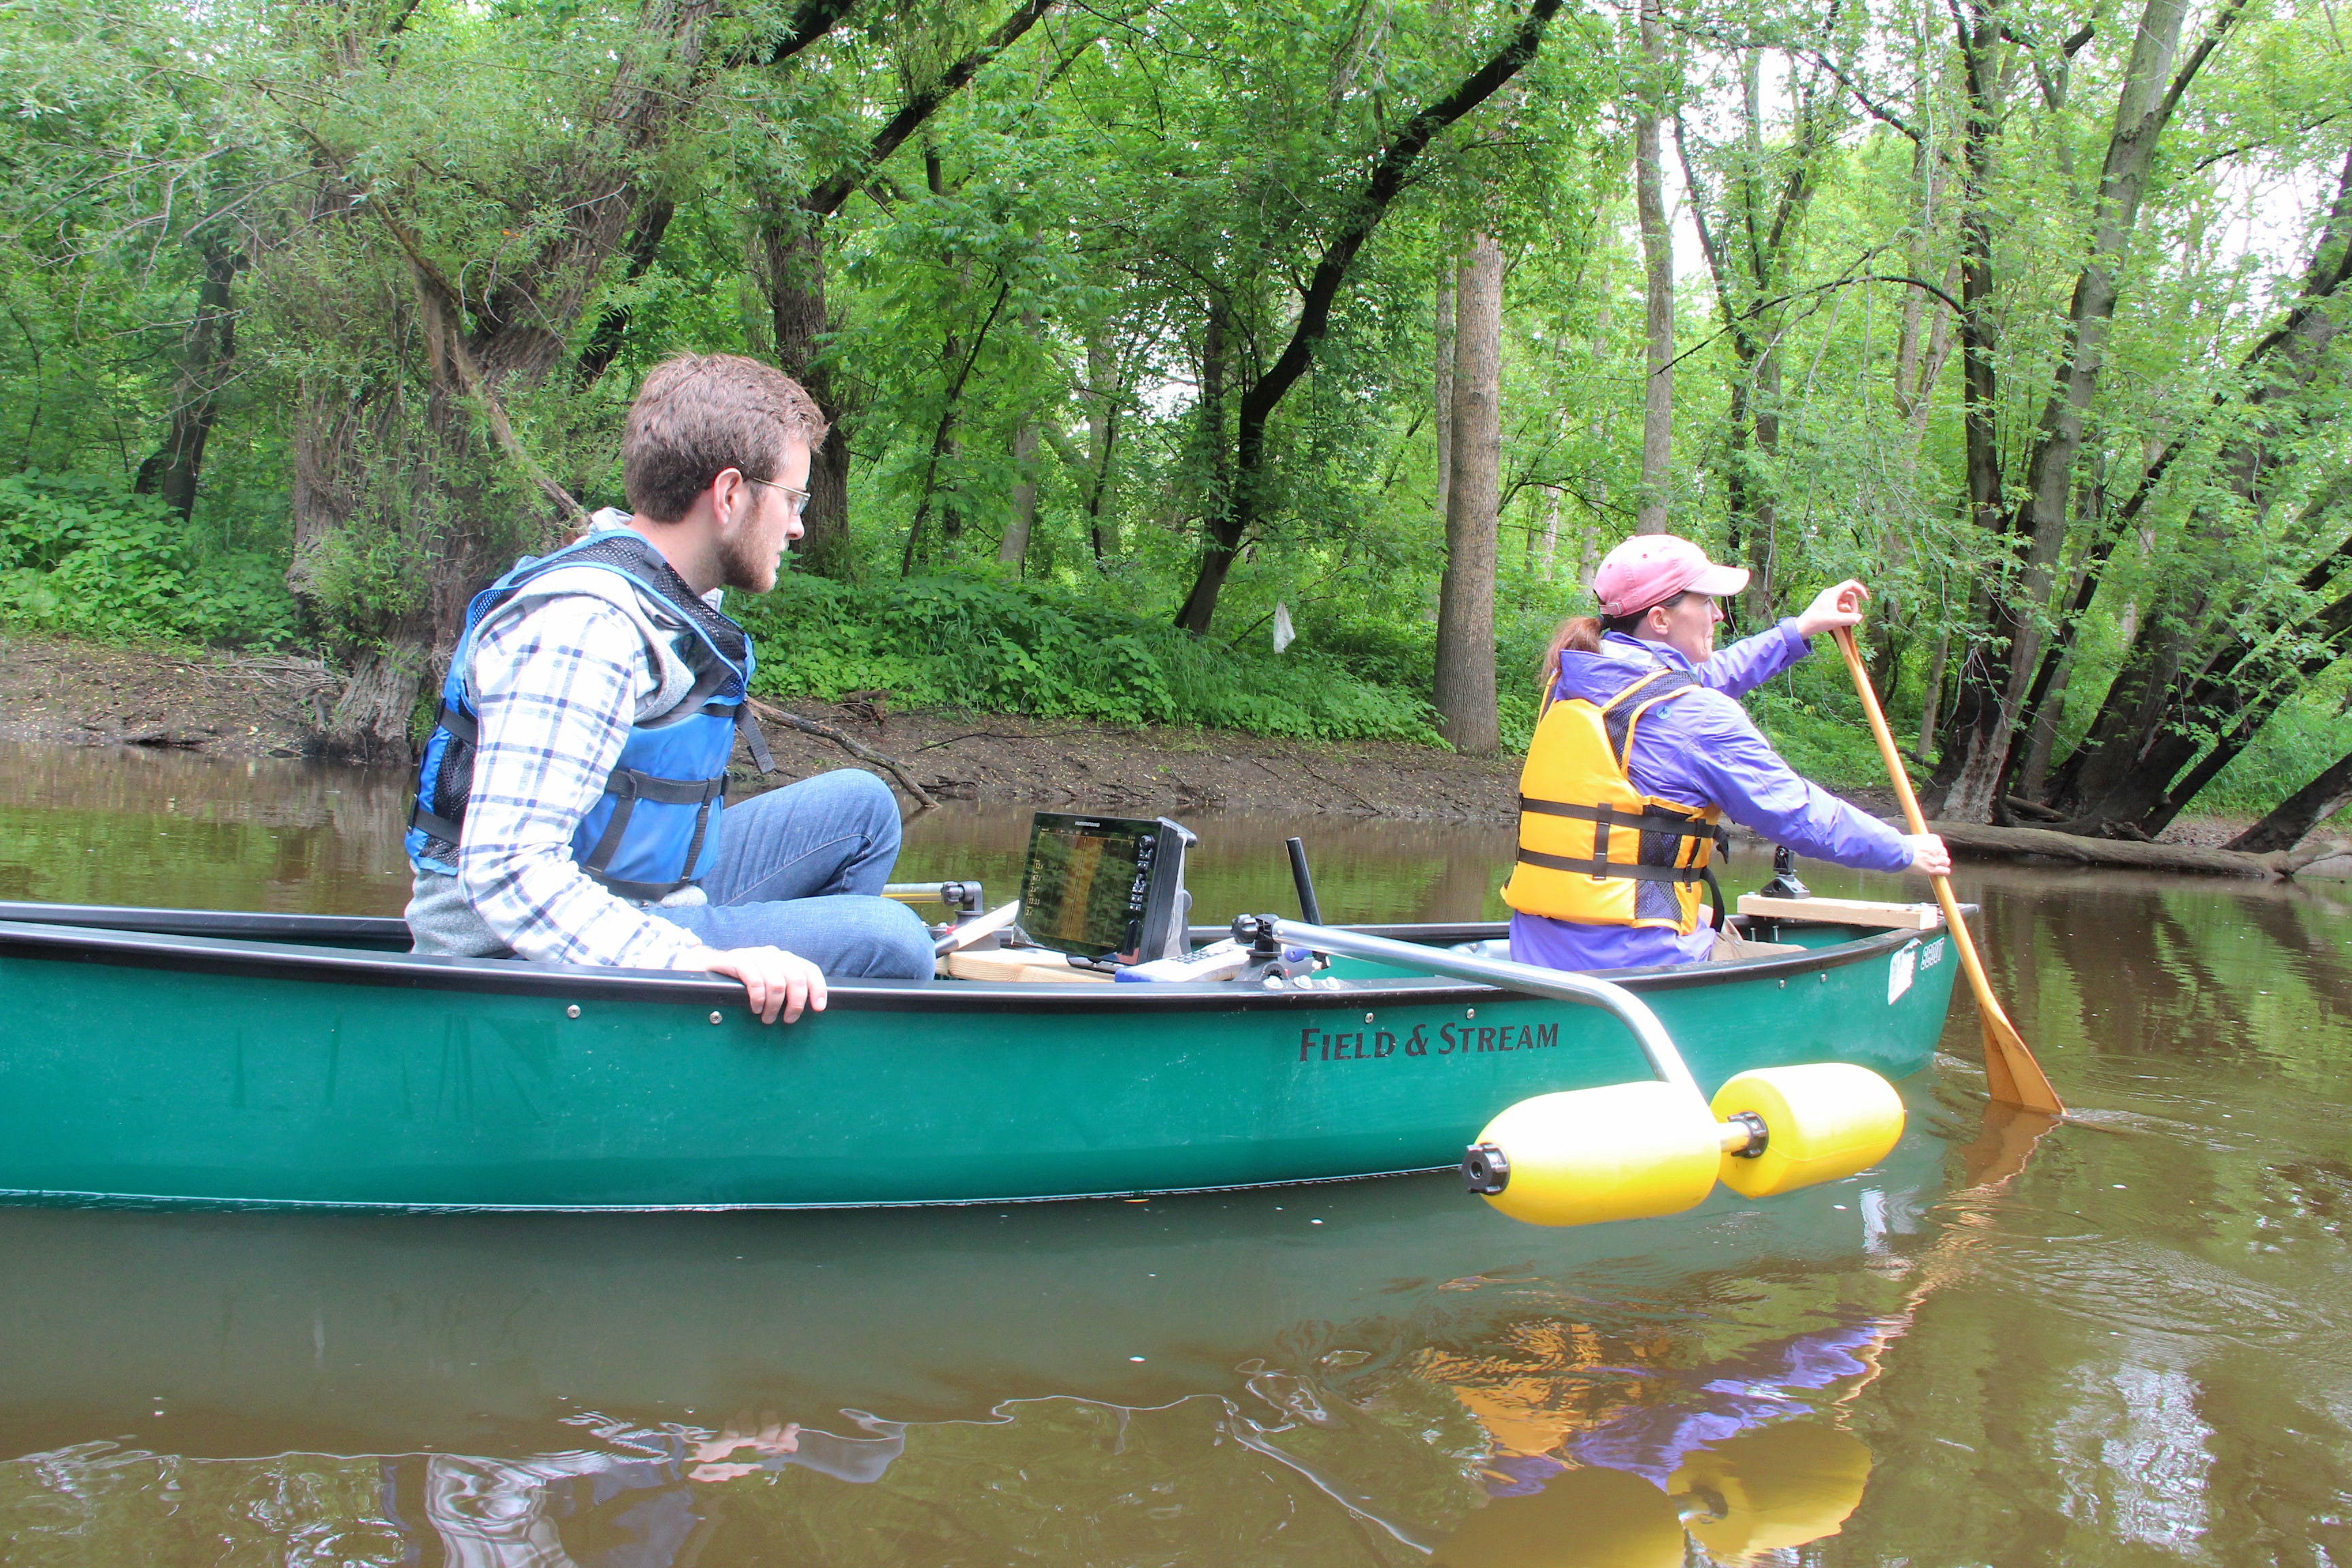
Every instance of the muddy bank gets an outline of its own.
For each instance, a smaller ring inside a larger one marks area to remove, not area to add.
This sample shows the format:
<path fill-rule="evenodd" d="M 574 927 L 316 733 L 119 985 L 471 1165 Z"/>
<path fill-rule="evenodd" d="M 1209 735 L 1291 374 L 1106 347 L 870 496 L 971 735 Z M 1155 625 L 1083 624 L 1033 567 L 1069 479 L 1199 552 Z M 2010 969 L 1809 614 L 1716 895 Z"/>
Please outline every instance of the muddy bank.
<path fill-rule="evenodd" d="M 1186 811 L 1305 812 L 1406 818 L 1505 823 L 1514 811 L 1517 758 L 1469 759 L 1436 749 L 1392 742 L 1297 742 L 1223 731 L 1154 728 L 1131 729 L 1013 716 L 926 712 L 885 714 L 814 702 L 793 702 L 792 711 L 832 724 L 864 745 L 894 757 L 937 799 L 1034 805 L 1127 815 L 1181 814 Z M 850 755 L 830 742 L 772 724 L 767 729 L 781 776 L 799 777 L 853 763 Z"/>
<path fill-rule="evenodd" d="M 778 705 L 835 727 L 859 744 L 896 759 L 935 799 L 1151 816 L 1212 811 L 1506 825 L 1514 820 L 1517 757 L 1465 758 L 1433 747 L 1391 742 L 1303 742 L 1193 729 L 1127 728 L 1006 715 L 893 710 L 885 704 L 782 700 Z M 95 645 L 52 637 L 0 637 L 0 740 L 234 759 L 299 757 L 324 722 L 341 687 L 337 674 L 318 661 L 289 657 L 250 658 Z M 738 762 L 744 785 L 782 783 L 860 762 L 834 742 L 772 723 L 765 727 L 779 771 L 764 782 Z M 2183 818 L 2160 837 L 2163 843 L 2211 847 L 2226 841 L 2245 825 L 2222 818 Z M 1897 816 L 1891 790 L 1858 789 L 1845 797 L 1890 821 Z M 2352 863 L 2335 859 L 2303 874 L 2344 875 Z"/>
<path fill-rule="evenodd" d="M 44 637 L 0 636 L 0 740 L 88 746 L 131 745 L 158 750 L 189 750 L 223 757 L 300 756 L 308 735 L 320 728 L 342 683 L 319 660 L 271 656 L 251 658 L 106 646 Z"/>
<path fill-rule="evenodd" d="M 1299 742 L 1192 729 L 1132 729 L 989 714 L 894 711 L 866 704 L 835 705 L 783 699 L 781 704 L 899 760 L 934 797 L 1144 815 L 1205 810 L 1302 812 L 1439 820 L 1507 822 L 1513 811 L 1517 758 L 1465 759 L 1435 748 L 1390 742 Z M 180 752 L 226 758 L 296 757 L 323 723 L 340 688 L 336 675 L 316 661 L 287 658 L 244 658 L 93 645 L 50 637 L 0 637 L 0 740 Z M 772 724 L 767 728 L 782 782 L 856 763 L 835 744 Z"/>

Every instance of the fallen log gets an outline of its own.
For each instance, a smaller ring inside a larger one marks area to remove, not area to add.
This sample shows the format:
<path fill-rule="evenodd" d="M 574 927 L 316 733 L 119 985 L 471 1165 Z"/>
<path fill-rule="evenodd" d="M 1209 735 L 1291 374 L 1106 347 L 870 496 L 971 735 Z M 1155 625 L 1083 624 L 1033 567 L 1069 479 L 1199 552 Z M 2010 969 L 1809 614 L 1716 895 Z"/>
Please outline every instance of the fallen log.
<path fill-rule="evenodd" d="M 2335 837 L 2309 842 L 2294 849 L 2256 854 L 2182 845 L 2095 837 L 2042 828 L 2003 827 L 1975 824 L 1929 822 L 1927 826 L 1957 853 L 1998 857 L 2037 857 L 2084 864 L 2258 879 L 2289 879 L 2312 863 L 2352 852 L 2352 842 Z"/>
<path fill-rule="evenodd" d="M 748 700 L 752 712 L 760 720 L 782 725 L 832 742 L 856 758 L 886 769 L 908 793 L 927 808 L 936 807 L 939 803 L 918 780 L 903 761 L 866 745 L 832 725 L 799 715 L 756 699 Z"/>

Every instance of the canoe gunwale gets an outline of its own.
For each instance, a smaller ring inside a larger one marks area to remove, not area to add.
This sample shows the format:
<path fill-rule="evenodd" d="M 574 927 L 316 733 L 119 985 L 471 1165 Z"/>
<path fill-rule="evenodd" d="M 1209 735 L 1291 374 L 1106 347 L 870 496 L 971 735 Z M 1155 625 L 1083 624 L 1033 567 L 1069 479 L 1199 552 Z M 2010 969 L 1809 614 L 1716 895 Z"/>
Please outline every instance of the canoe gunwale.
<path fill-rule="evenodd" d="M 739 984 L 669 971 L 620 970 L 333 948 L 225 936 L 198 936 L 98 923 L 94 916 L 145 914 L 74 907 L 80 924 L 23 919 L 24 904 L 0 904 L 0 956 L 327 984 L 617 1002 L 742 1006 Z M 1217 983 L 1110 985 L 869 980 L 829 984 L 830 1005 L 847 1011 L 966 1014 L 1037 1014 L 1334 1011 L 1365 1007 L 1431 1005 L 1522 994 L 1483 984 L 1432 977 L 1372 984 L 1350 981 L 1345 990 L 1271 990 Z M 1899 929 L 1798 953 L 1657 969 L 1594 972 L 1638 994 L 1790 978 L 1870 962 L 1923 935 Z M 1472 925 L 1366 925 L 1348 928 L 1408 941 L 1468 940 L 1502 934 L 1499 923 Z M 289 918 L 263 914 L 253 922 Z M 306 917 L 340 922 L 349 917 Z"/>

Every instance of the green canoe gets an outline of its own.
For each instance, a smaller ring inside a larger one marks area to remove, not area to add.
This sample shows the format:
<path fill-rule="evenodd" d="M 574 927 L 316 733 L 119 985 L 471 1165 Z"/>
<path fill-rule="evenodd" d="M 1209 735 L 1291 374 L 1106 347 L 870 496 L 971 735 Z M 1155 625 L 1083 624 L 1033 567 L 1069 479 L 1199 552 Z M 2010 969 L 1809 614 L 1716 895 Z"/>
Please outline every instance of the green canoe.
<path fill-rule="evenodd" d="M 816 1207 L 1162 1193 L 1333 1180 L 1450 1166 L 1492 1115 L 1527 1096 L 1649 1077 L 1648 1066 L 1622 1025 L 1593 1009 L 1339 960 L 1335 988 L 1267 990 L 1219 984 L 1087 985 L 870 983 L 833 987 L 830 1010 L 792 1026 L 758 1025 L 732 984 L 667 973 L 603 971 L 411 955 L 397 920 L 0 904 L 0 1201 L 470 1209 Z M 1654 1010 L 1705 1091 L 1748 1068 L 1844 1060 L 1900 1079 L 1927 1065 L 1944 1020 L 1955 966 L 1942 934 L 1786 922 L 1758 934 L 1808 949 L 1737 963 L 1612 974 Z M 1361 927 L 1424 944 L 1493 939 L 1501 927 Z"/>

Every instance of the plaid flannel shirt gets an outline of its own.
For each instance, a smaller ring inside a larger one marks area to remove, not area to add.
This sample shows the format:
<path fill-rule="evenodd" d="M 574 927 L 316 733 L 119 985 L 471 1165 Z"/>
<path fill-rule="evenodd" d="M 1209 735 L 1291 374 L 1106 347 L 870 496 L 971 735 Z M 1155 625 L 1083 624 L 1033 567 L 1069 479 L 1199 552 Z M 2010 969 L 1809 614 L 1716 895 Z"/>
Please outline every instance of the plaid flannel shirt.
<path fill-rule="evenodd" d="M 479 733 L 458 872 L 465 897 L 487 926 L 521 958 L 541 962 L 640 968 L 669 968 L 702 944 L 686 931 L 612 893 L 580 869 L 570 847 L 579 823 L 602 796 L 636 716 L 637 704 L 658 691 L 659 675 L 647 659 L 644 635 L 625 611 L 590 595 L 566 593 L 493 622 L 476 645 L 472 676 Z"/>

